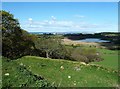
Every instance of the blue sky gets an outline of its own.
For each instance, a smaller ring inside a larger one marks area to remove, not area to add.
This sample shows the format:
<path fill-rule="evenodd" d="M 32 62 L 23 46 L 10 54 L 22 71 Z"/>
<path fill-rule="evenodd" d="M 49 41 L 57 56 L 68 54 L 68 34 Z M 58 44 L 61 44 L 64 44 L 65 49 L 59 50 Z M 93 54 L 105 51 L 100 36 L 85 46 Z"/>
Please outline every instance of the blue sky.
<path fill-rule="evenodd" d="M 3 2 L 2 5 L 2 9 L 8 11 L 14 15 L 14 17 L 18 19 L 22 28 L 30 32 L 107 32 L 114 32 L 118 31 L 118 3 L 116 2 L 55 2 L 57 3 L 53 2 Z"/>

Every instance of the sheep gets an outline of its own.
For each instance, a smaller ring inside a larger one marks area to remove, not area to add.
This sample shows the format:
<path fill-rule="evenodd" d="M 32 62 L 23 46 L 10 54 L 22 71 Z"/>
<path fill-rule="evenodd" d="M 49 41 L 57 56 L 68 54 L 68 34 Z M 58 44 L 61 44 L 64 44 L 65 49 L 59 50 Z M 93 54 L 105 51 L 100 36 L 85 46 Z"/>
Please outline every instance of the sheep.
<path fill-rule="evenodd" d="M 80 62 L 81 64 L 86 65 L 86 63 L 84 62 Z"/>
<path fill-rule="evenodd" d="M 9 76 L 9 73 L 5 73 L 5 76 Z"/>
<path fill-rule="evenodd" d="M 61 65 L 60 69 L 64 70 L 64 67 L 62 66 Z"/>

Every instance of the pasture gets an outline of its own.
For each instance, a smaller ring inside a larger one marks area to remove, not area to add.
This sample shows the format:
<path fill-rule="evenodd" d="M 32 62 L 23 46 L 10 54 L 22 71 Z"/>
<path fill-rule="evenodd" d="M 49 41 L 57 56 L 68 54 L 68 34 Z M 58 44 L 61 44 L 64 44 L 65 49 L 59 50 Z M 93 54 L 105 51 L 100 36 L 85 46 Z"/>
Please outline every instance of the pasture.
<path fill-rule="evenodd" d="M 98 49 L 97 49 L 99 53 L 100 51 L 101 56 L 103 59 L 103 61 L 97 62 L 93 62 L 94 64 L 98 64 L 104 66 L 104 67 L 113 69 L 118 70 L 118 63 L 120 54 L 119 56 L 118 51 L 114 51 L 106 49 Z"/>
<path fill-rule="evenodd" d="M 33 73 L 33 74 L 42 76 L 43 77 L 53 86 L 53 85 L 59 87 L 114 87 L 118 86 L 117 79 L 118 81 L 117 73 L 116 71 L 108 69 L 104 69 L 103 67 L 97 66 L 90 64 L 86 65 L 79 62 L 68 61 L 59 59 L 60 60 L 53 59 L 49 59 L 33 56 L 26 56 L 17 60 L 16 62 L 19 64 L 23 63 L 27 69 Z M 61 67 L 62 65 L 63 69 Z"/>

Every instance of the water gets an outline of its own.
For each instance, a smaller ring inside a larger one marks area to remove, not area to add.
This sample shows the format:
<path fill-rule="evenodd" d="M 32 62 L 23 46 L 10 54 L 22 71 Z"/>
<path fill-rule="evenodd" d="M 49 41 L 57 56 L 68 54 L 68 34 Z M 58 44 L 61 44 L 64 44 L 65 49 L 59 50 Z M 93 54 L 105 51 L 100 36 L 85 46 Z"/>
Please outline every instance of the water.
<path fill-rule="evenodd" d="M 87 38 L 82 40 L 77 40 L 75 41 L 86 42 L 110 42 L 106 40 L 102 40 L 97 38 Z"/>

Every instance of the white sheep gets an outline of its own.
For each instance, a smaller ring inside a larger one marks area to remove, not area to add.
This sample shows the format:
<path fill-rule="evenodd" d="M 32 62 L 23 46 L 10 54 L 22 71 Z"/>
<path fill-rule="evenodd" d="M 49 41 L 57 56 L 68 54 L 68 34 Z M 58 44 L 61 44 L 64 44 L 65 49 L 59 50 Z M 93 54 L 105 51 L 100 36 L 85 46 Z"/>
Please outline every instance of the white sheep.
<path fill-rule="evenodd" d="M 86 63 L 84 62 L 80 62 L 81 64 L 86 65 Z"/>
<path fill-rule="evenodd" d="M 20 66 L 23 66 L 23 63 L 20 63 Z"/>
<path fill-rule="evenodd" d="M 5 76 L 9 76 L 9 73 L 5 73 Z"/>
<path fill-rule="evenodd" d="M 64 67 L 63 66 L 59 67 L 63 70 L 64 70 Z"/>
<path fill-rule="evenodd" d="M 71 78 L 71 76 L 68 76 L 68 78 Z"/>

